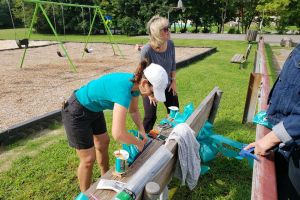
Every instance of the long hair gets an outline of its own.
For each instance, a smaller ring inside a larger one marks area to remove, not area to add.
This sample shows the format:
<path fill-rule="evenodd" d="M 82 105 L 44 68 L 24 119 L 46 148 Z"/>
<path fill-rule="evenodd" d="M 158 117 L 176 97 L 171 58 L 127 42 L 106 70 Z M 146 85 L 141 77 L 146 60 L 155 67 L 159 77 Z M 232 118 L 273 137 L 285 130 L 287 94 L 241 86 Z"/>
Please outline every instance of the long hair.
<path fill-rule="evenodd" d="M 169 25 L 169 23 L 168 19 L 165 18 L 158 15 L 156 15 L 152 17 L 147 24 L 147 31 L 150 37 L 150 41 L 149 42 L 152 47 L 156 49 L 160 48 L 164 43 L 164 41 L 161 37 L 161 35 L 160 33 L 161 29 Z"/>
<path fill-rule="evenodd" d="M 145 78 L 143 71 L 145 70 L 148 65 L 148 63 L 147 59 L 143 59 L 139 64 L 135 71 L 134 76 L 131 80 L 133 83 L 140 83 L 140 82 L 143 77 Z"/>

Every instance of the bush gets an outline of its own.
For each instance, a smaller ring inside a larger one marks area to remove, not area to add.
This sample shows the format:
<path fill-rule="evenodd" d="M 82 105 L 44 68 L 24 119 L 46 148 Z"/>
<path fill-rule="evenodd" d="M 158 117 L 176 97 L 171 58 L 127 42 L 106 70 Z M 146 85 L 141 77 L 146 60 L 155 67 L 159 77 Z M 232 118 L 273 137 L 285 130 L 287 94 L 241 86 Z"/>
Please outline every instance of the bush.
<path fill-rule="evenodd" d="M 237 34 L 241 34 L 241 32 L 238 28 L 235 33 Z"/>
<path fill-rule="evenodd" d="M 187 29 L 185 28 L 181 29 L 180 28 L 180 33 L 186 33 L 187 31 Z"/>
<path fill-rule="evenodd" d="M 137 20 L 129 17 L 125 17 L 119 21 L 120 29 L 121 27 L 122 32 L 129 36 L 133 36 L 141 34 L 144 34 L 145 32 L 144 24 L 142 24 L 140 20 Z"/>
<path fill-rule="evenodd" d="M 233 34 L 237 31 L 234 30 L 236 29 L 232 27 L 228 30 L 228 34 Z"/>
<path fill-rule="evenodd" d="M 203 28 L 202 33 L 209 33 L 210 31 L 211 30 L 206 27 L 204 27 L 204 30 Z"/>
<path fill-rule="evenodd" d="M 198 27 L 198 29 L 194 28 L 190 31 L 193 33 L 199 33 L 200 31 Z"/>

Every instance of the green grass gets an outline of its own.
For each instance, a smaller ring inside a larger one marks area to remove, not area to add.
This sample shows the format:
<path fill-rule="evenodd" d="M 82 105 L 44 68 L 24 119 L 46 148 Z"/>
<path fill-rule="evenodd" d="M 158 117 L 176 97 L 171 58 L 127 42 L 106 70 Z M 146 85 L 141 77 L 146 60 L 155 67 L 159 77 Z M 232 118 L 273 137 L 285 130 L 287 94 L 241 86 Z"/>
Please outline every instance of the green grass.
<path fill-rule="evenodd" d="M 175 45 L 186 46 L 206 46 L 217 47 L 218 51 L 214 54 L 177 71 L 177 79 L 180 104 L 181 108 L 191 101 L 196 107 L 210 91 L 217 85 L 223 92 L 221 103 L 214 126 L 214 131 L 223 135 L 244 143 L 252 142 L 255 138 L 255 131 L 254 126 L 241 124 L 248 84 L 249 74 L 252 70 L 254 55 L 254 51 L 251 52 L 248 61 L 245 65 L 245 69 L 239 70 L 239 65 L 230 63 L 231 57 L 236 53 L 244 53 L 247 47 L 247 42 L 239 41 L 215 41 L 193 40 L 175 40 Z M 76 174 L 78 162 L 75 151 L 68 147 L 67 141 L 62 126 L 54 131 L 59 131 L 60 134 L 43 141 L 52 143 L 48 146 L 34 155 L 25 155 L 16 159 L 9 170 L 0 174 L 0 199 L 73 199 L 79 193 L 79 189 Z M 185 186 L 181 186 L 179 181 L 173 180 L 169 186 L 171 199 L 179 200 L 184 199 L 250 199 L 251 193 L 251 186 L 252 170 L 246 161 L 241 162 L 233 159 L 228 159 L 218 155 L 217 159 L 209 163 L 211 171 L 199 179 L 198 185 L 192 192 Z M 9 148 L 10 151 L 20 146 L 26 146 L 30 149 L 41 145 L 41 141 L 35 140 L 25 140 L 14 146 Z M 133 43 L 137 43 L 143 40 L 139 38 L 122 36 L 115 37 L 118 42 Z M 158 111 L 158 119 L 165 117 L 166 113 L 163 105 L 159 104 Z M 108 130 L 111 130 L 111 112 L 105 112 Z M 111 156 L 113 151 L 121 146 L 111 139 L 110 152 Z M 100 175 L 99 168 L 95 165 L 94 176 L 94 182 Z M 135 129 L 132 121 L 128 119 L 127 129 Z M 9 35 L 0 31 L 0 38 L 8 37 Z M 34 35 L 36 39 L 48 38 L 48 36 Z M 79 40 L 81 36 L 67 36 L 69 38 Z M 114 158 L 110 157 L 110 164 L 114 166 Z M 103 39 L 104 37 L 96 35 L 95 39 Z M 140 108 L 142 111 L 142 106 L 140 103 Z"/>
<path fill-rule="evenodd" d="M 147 43 L 148 39 L 146 38 L 138 38 L 121 35 L 114 35 L 113 37 L 115 41 L 117 41 L 120 43 Z M 84 35 L 70 35 L 66 34 L 68 35 L 60 35 L 59 34 L 58 39 L 62 41 L 77 42 L 85 42 L 86 40 L 86 36 Z M 31 38 L 31 40 L 40 40 L 57 41 L 57 40 L 54 34 L 40 34 L 32 33 Z M 3 39 L 8 40 L 8 39 L 12 40 L 16 39 L 14 35 L 15 33 L 13 29 L 3 29 L 1 30 L 0 31 L 0 39 Z M 89 39 L 89 42 L 109 42 L 109 36 L 107 35 L 91 35 Z M 25 34 L 25 29 L 16 29 L 17 39 L 21 39 L 24 38 Z"/>
<path fill-rule="evenodd" d="M 274 67 L 271 66 L 274 66 L 273 59 L 273 52 L 271 46 L 269 44 L 265 44 L 265 49 L 267 62 L 266 62 L 268 70 L 270 77 L 270 85 L 272 85 L 275 81 L 277 77 L 277 75 Z"/>

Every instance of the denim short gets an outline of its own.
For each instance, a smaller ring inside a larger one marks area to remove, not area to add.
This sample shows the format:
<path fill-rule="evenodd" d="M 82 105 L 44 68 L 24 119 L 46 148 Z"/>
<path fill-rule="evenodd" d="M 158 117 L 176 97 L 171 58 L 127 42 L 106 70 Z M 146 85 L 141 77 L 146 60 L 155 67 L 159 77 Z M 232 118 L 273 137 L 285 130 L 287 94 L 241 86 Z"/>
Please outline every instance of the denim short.
<path fill-rule="evenodd" d="M 89 110 L 80 104 L 73 93 L 69 99 L 63 105 L 61 113 L 62 115 L 62 121 L 64 125 L 66 132 L 68 140 L 70 146 L 79 149 L 86 149 L 90 148 L 94 146 L 93 135 L 103 134 L 107 132 L 105 118 L 103 112 L 93 112 Z"/>

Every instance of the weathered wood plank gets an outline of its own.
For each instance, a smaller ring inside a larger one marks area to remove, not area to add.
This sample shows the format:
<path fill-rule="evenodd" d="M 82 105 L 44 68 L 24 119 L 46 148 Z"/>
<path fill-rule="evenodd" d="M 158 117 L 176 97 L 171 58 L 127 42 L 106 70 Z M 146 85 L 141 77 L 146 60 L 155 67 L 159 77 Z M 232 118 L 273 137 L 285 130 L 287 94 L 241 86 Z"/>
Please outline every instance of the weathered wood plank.
<path fill-rule="evenodd" d="M 236 54 L 232 57 L 231 62 L 234 63 L 239 63 L 243 62 L 244 59 L 244 55 L 242 54 Z"/>
<path fill-rule="evenodd" d="M 203 125 L 209 118 L 209 116 L 213 116 L 212 119 L 216 113 L 220 100 L 222 92 L 220 91 L 218 87 L 215 87 L 210 93 L 200 104 L 195 110 L 192 114 L 187 120 L 186 122 L 195 132 L 195 134 L 198 134 Z M 173 170 L 177 157 L 177 143 L 175 140 L 171 140 L 166 145 L 169 150 L 174 154 L 173 158 L 168 162 L 166 167 L 157 173 L 153 181 L 159 184 L 161 189 L 165 188 L 165 187 L 172 177 L 174 170 Z"/>
<path fill-rule="evenodd" d="M 248 87 L 247 95 L 245 103 L 244 112 L 243 116 L 242 123 L 251 122 L 255 114 L 258 97 L 259 88 L 261 84 L 262 76 L 262 74 L 252 72 L 250 75 Z"/>

